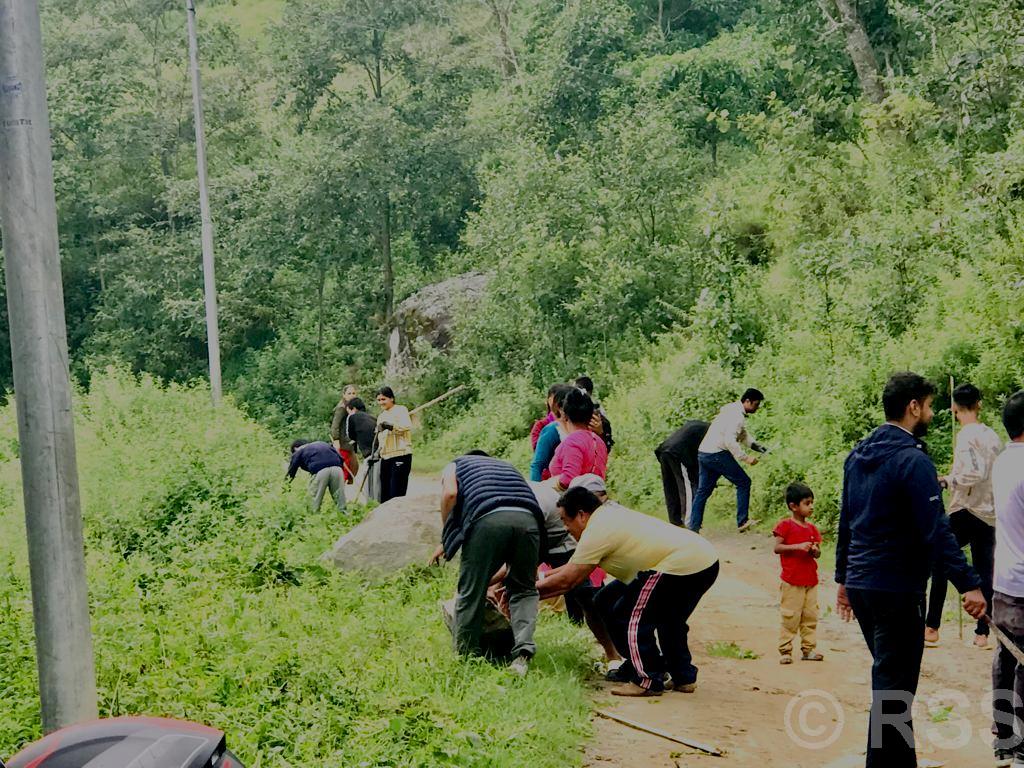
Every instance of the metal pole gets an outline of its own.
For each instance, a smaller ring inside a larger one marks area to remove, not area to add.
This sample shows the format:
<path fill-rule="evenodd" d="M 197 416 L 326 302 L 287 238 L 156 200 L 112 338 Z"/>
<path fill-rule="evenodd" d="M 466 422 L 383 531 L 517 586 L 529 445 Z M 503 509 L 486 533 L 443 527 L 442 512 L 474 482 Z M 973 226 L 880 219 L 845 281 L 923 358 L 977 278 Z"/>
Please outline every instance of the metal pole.
<path fill-rule="evenodd" d="M 74 435 L 64 307 L 60 266 L 49 124 L 38 5 L 36 0 L 0 0 L 0 209 L 13 366 L 43 728 L 48 731 L 98 716 Z"/>
<path fill-rule="evenodd" d="M 201 218 L 201 233 L 210 382 L 211 394 L 214 405 L 219 405 L 222 392 L 218 311 L 214 261 L 214 246 L 207 180 L 205 136 L 194 4 L 193 0 L 186 0 L 187 23 L 194 110 L 197 168 Z"/>

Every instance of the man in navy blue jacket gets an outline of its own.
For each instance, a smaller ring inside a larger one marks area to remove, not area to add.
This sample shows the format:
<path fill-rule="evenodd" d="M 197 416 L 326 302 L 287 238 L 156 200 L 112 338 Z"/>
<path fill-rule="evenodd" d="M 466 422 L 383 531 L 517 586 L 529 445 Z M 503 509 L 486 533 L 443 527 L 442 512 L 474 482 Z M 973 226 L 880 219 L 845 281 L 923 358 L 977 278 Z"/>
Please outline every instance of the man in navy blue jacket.
<path fill-rule="evenodd" d="M 980 618 L 987 610 L 979 576 L 968 564 L 951 531 L 944 509 L 936 470 L 921 439 L 933 417 L 934 386 L 914 373 L 897 373 L 890 378 L 882 397 L 887 422 L 857 445 L 846 460 L 836 555 L 837 611 L 846 622 L 855 615 L 873 658 L 871 711 L 866 764 L 867 768 L 913 768 L 917 765 L 910 709 L 917 689 L 924 644 L 926 584 L 934 561 L 941 561 L 950 581 L 963 595 L 963 607 L 973 618 Z"/>
<path fill-rule="evenodd" d="M 309 486 L 309 500 L 311 511 L 318 512 L 325 496 L 329 491 L 339 511 L 345 511 L 346 501 L 341 456 L 333 446 L 323 441 L 310 442 L 296 439 L 291 446 L 291 458 L 286 478 L 291 483 L 300 468 L 312 475 Z"/>

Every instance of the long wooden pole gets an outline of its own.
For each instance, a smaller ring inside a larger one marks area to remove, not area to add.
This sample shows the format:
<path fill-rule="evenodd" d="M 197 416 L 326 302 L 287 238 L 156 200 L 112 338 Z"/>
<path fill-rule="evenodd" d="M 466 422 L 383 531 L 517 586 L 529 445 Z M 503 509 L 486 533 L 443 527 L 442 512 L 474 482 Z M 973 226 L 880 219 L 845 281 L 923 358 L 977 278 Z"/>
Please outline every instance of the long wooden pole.
<path fill-rule="evenodd" d="M 700 751 L 713 756 L 724 756 L 724 752 L 718 748 L 682 737 L 671 734 L 667 732 L 603 710 L 597 710 L 596 713 L 600 716 L 627 726 Z"/>
<path fill-rule="evenodd" d="M 1006 635 L 995 623 L 989 615 L 985 614 L 982 618 L 985 623 L 989 626 L 996 637 L 997 641 L 1003 645 L 1018 662 L 1019 664 L 1024 665 L 1024 652 L 1011 640 Z"/>
<path fill-rule="evenodd" d="M 410 416 L 417 414 L 425 409 L 437 404 L 464 390 L 466 385 L 459 385 L 443 394 L 415 408 L 410 412 Z"/>

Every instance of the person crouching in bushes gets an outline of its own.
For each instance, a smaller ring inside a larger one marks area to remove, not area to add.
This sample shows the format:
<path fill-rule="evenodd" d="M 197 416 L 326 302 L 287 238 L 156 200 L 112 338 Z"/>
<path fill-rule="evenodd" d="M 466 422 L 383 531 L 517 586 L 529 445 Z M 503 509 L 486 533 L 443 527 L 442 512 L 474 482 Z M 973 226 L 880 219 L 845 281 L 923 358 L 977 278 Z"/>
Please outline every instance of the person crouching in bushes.
<path fill-rule="evenodd" d="M 318 512 L 325 496 L 329 491 L 339 511 L 344 511 L 346 507 L 346 500 L 344 487 L 345 483 L 341 456 L 332 445 L 321 441 L 296 440 L 291 445 L 291 457 L 286 477 L 289 483 L 294 479 L 299 469 L 303 469 L 311 475 L 309 486 L 309 505 L 312 512 Z"/>
<path fill-rule="evenodd" d="M 779 650 L 781 664 L 791 664 L 794 635 L 799 634 L 801 641 L 802 661 L 822 661 L 824 656 L 816 651 L 816 630 L 819 614 L 817 591 L 821 535 L 816 526 L 808 520 L 814 511 L 814 495 L 809 487 L 800 483 L 791 483 L 784 496 L 791 516 L 778 522 L 773 531 L 775 542 L 774 552 L 780 556 L 781 566 L 780 600 L 781 626 Z"/>
<path fill-rule="evenodd" d="M 457 596 L 455 601 L 453 623 L 456 649 L 463 655 L 480 655 L 489 587 L 503 565 L 507 566 L 502 581 L 507 594 L 514 644 L 510 669 L 517 675 L 525 675 L 535 651 L 534 634 L 539 602 L 535 583 L 540 553 L 546 549 L 545 517 L 532 490 L 516 468 L 507 462 L 489 457 L 483 451 L 471 451 L 448 464 L 442 473 L 441 496 L 442 544 L 434 554 L 431 563 L 439 563 L 442 557 L 450 561 L 461 551 Z"/>

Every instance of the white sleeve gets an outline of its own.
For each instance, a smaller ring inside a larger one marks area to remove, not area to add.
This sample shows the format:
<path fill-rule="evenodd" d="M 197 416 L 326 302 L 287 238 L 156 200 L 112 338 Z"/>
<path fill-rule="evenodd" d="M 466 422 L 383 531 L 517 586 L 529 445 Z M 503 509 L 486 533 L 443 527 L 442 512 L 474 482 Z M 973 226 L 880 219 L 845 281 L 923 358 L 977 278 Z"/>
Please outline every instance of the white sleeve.
<path fill-rule="evenodd" d="M 749 436 L 744 434 L 744 429 L 745 417 L 738 413 L 730 412 L 727 414 L 722 414 L 723 419 L 728 419 L 723 425 L 723 437 L 726 449 L 740 462 L 749 457 L 740 442 L 741 435 L 743 435 L 743 442 L 749 447 Z"/>
<path fill-rule="evenodd" d="M 976 445 L 974 441 L 961 434 L 956 445 L 952 470 L 949 478 L 951 486 L 963 488 L 969 488 L 983 481 L 988 475 L 990 471 L 982 446 Z"/>

